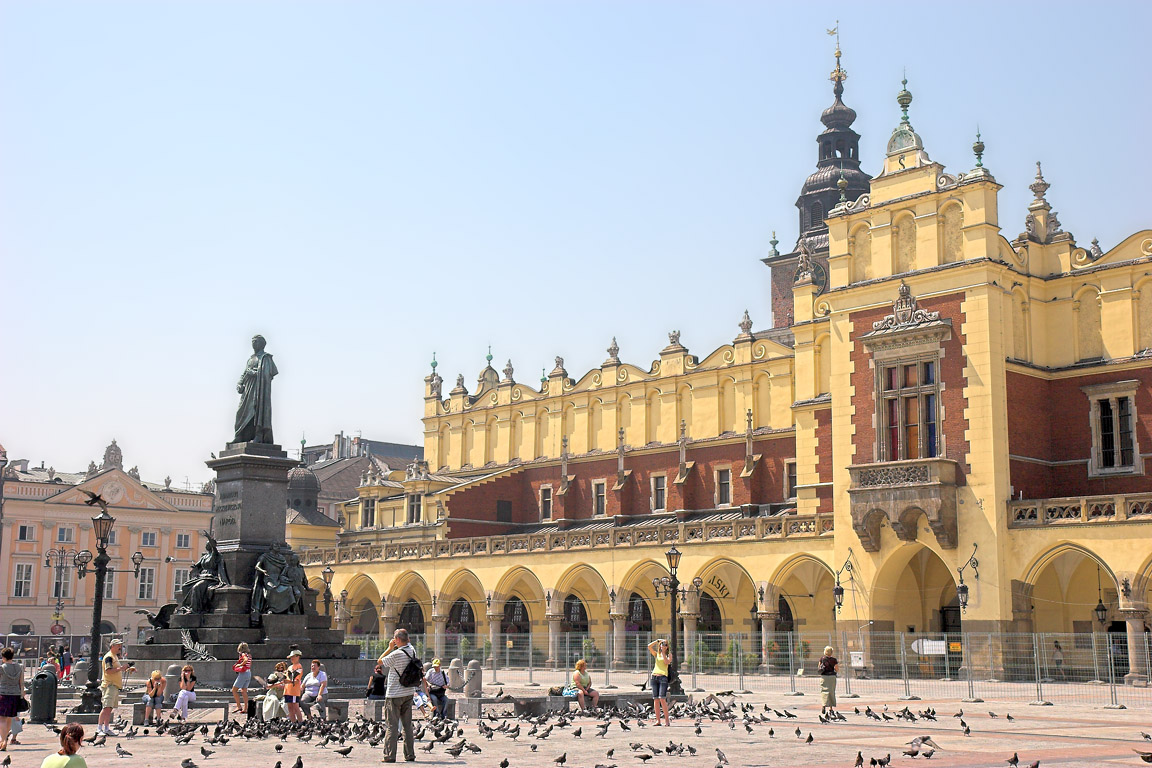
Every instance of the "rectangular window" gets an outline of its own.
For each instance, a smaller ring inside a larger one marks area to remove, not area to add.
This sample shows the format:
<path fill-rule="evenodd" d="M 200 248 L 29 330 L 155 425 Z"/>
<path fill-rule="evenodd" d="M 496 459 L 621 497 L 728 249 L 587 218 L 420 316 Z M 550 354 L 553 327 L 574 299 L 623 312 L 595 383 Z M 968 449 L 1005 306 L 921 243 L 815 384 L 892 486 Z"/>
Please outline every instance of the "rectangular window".
<path fill-rule="evenodd" d="M 666 509 L 666 476 L 659 475 L 652 478 L 652 491 L 651 495 L 652 503 L 652 509 L 655 511 L 661 511 Z"/>
<path fill-rule="evenodd" d="M 361 528 L 373 528 L 376 523 L 376 499 L 363 499 L 362 502 L 363 507 L 361 519 Z"/>
<path fill-rule="evenodd" d="M 32 582 L 33 564 L 19 563 L 15 567 L 15 574 L 13 594 L 14 597 L 32 597 Z"/>
<path fill-rule="evenodd" d="M 1139 380 L 1124 380 L 1086 386 L 1081 389 L 1088 396 L 1090 404 L 1090 421 L 1092 437 L 1092 456 L 1089 466 L 1089 476 L 1095 476 L 1118 473 L 1144 473 L 1144 463 L 1135 429 L 1138 419 L 1135 396 L 1140 384 Z"/>
<path fill-rule="evenodd" d="M 412 495 L 408 497 L 408 505 L 407 524 L 413 524 L 421 523 L 422 518 L 422 497 L 418 495 Z"/>
<path fill-rule="evenodd" d="M 789 461 L 784 463 L 785 473 L 784 499 L 796 499 L 797 470 L 795 461 Z"/>
<path fill-rule="evenodd" d="M 35 541 L 35 526 L 31 525 L 19 525 L 18 527 L 17 540 L 22 541 Z"/>
<path fill-rule="evenodd" d="M 104 587 L 104 600 L 110 600 L 114 599 L 115 593 L 115 574 L 109 571 L 106 575 Z"/>
<path fill-rule="evenodd" d="M 178 596 L 181 588 L 190 578 L 190 569 L 186 568 L 176 568 L 174 571 L 173 596 Z"/>
<path fill-rule="evenodd" d="M 53 599 L 67 599 L 71 596 L 70 592 L 71 580 L 69 574 L 63 570 L 57 573 L 54 573 L 52 595 Z"/>
<path fill-rule="evenodd" d="M 62 526 L 57 529 L 57 542 L 64 543 L 73 543 L 75 538 L 74 529 L 68 525 L 68 527 Z"/>
<path fill-rule="evenodd" d="M 897 460 L 935 457 L 938 453 L 939 440 L 938 429 L 938 392 L 937 359 L 903 362 L 885 366 L 881 371 L 880 411 L 883 420 L 880 450 L 882 460 Z"/>
<path fill-rule="evenodd" d="M 592 483 L 593 505 L 593 512 L 595 517 L 603 517 L 606 513 L 606 490 L 605 483 L 601 481 L 596 481 Z"/>
<path fill-rule="evenodd" d="M 716 477 L 716 501 L 718 506 L 724 506 L 730 504 L 731 500 L 731 490 L 730 486 L 731 476 L 731 471 L 728 469 L 717 470 Z"/>
<path fill-rule="evenodd" d="M 157 537 L 156 532 L 141 532 L 141 547 L 156 547 Z"/>
<path fill-rule="evenodd" d="M 190 540 L 190 534 L 186 533 L 178 533 L 176 536 L 176 547 L 180 549 L 191 549 Z"/>
<path fill-rule="evenodd" d="M 540 515 L 542 520 L 551 520 L 552 516 L 552 488 L 547 486 L 540 489 Z"/>
<path fill-rule="evenodd" d="M 150 601 L 155 599 L 155 568 L 146 567 L 140 569 L 138 592 L 138 599 L 145 601 Z"/>
<path fill-rule="evenodd" d="M 511 501 L 505 500 L 497 500 L 496 505 L 496 521 L 503 523 L 512 523 L 512 505 Z"/>
<path fill-rule="evenodd" d="M 110 546 L 114 545 L 118 543 L 118 535 L 119 531 L 114 528 L 109 532 L 108 539 L 108 545 Z"/>

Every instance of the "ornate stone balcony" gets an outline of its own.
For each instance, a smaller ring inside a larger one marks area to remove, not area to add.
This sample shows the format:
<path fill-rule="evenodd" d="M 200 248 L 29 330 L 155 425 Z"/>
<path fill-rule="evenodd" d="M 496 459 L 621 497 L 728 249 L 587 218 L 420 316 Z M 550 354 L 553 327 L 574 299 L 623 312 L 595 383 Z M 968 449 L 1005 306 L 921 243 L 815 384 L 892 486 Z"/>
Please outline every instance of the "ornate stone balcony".
<path fill-rule="evenodd" d="M 924 514 L 940 545 L 945 548 L 955 548 L 957 539 L 956 494 L 957 463 L 949 458 L 933 458 L 873 463 L 849 466 L 851 481 L 849 489 L 853 527 L 866 551 L 880 551 L 880 522 L 886 520 L 899 539 L 907 541 L 915 541 L 917 517 Z"/>
<path fill-rule="evenodd" d="M 1008 528 L 1032 528 L 1044 526 L 1059 526 L 1102 525 L 1124 523 L 1152 523 L 1152 493 L 1101 496 L 1067 497 L 1013 501 L 1008 503 Z"/>
<path fill-rule="evenodd" d="M 612 519 L 591 521 L 585 526 L 562 531 L 552 526 L 530 533 L 422 541 L 380 543 L 352 542 L 333 548 L 317 548 L 305 550 L 301 557 L 305 565 L 348 564 L 496 555 L 522 555 L 540 552 L 652 546 L 666 547 L 674 542 L 681 546 L 707 543 L 804 539 L 831 537 L 834 532 L 833 516 L 829 514 L 802 515 L 786 514 L 763 517 L 746 517 L 739 509 L 723 511 L 709 517 L 714 519 L 674 522 L 668 516 L 649 520 L 634 518 L 626 525 L 616 525 Z"/>

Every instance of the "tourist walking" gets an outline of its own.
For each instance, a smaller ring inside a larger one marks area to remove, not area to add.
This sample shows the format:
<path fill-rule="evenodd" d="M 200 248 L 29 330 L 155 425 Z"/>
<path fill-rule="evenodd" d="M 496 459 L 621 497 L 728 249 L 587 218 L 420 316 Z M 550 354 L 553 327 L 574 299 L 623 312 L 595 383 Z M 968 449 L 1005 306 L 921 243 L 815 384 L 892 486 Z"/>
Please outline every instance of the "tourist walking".
<path fill-rule="evenodd" d="M 1061 680 L 1065 679 L 1065 674 L 1063 670 L 1064 654 L 1061 646 L 1059 640 L 1054 640 L 1052 656 L 1056 669 L 1056 674 Z"/>
<path fill-rule="evenodd" d="M 657 639 L 648 645 L 648 650 L 654 658 L 654 666 L 651 674 L 650 685 L 653 697 L 653 706 L 657 726 L 661 725 L 661 713 L 663 710 L 664 724 L 670 728 L 670 710 L 667 697 L 670 684 L 670 677 L 669 668 L 672 659 L 669 642 L 663 639 Z"/>
<path fill-rule="evenodd" d="M 110 728 L 115 708 L 119 705 L 120 694 L 123 688 L 123 673 L 133 668 L 133 664 L 124 661 L 121 657 L 124 641 L 120 638 L 112 638 L 108 653 L 103 656 L 102 663 L 101 702 L 102 708 L 98 718 L 98 733 L 113 736 L 118 735 Z"/>
<path fill-rule="evenodd" d="M 242 642 L 237 647 L 238 659 L 233 665 L 233 670 L 237 674 L 231 690 L 236 706 L 232 713 L 239 714 L 248 713 L 248 690 L 252 677 L 252 659 L 248 644 Z"/>
<path fill-rule="evenodd" d="M 303 694 L 300 700 L 300 705 L 306 717 L 310 718 L 312 705 L 316 705 L 319 718 L 324 720 L 326 709 L 328 677 L 319 660 L 313 659 L 309 671 L 303 681 Z"/>
<path fill-rule="evenodd" d="M 415 761 L 414 734 L 412 720 L 413 694 L 419 686 L 426 690 L 426 682 L 423 678 L 423 669 L 410 645 L 408 631 L 402 628 L 396 630 L 381 661 L 383 667 L 387 672 L 388 678 L 386 693 L 386 733 L 383 762 L 390 763 L 396 762 L 397 744 L 401 727 L 404 733 L 404 761 Z"/>
<path fill-rule="evenodd" d="M 22 664 L 14 660 L 15 654 L 13 649 L 6 647 L 0 654 L 0 658 L 3 662 L 0 666 L 0 751 L 5 751 L 8 746 L 13 719 L 18 715 L 23 700 L 24 684 L 24 668 Z"/>
<path fill-rule="evenodd" d="M 146 684 L 146 689 L 143 699 L 146 707 L 145 714 L 145 723 L 152 722 L 154 717 L 157 724 L 161 720 L 166 682 L 160 670 L 153 670 Z"/>
<path fill-rule="evenodd" d="M 572 677 L 572 685 L 576 692 L 577 699 L 582 710 L 587 709 L 586 697 L 591 698 L 591 707 L 594 708 L 598 705 L 599 693 L 591 687 L 591 678 L 587 670 L 587 660 L 580 659 L 576 662 Z"/>
<path fill-rule="evenodd" d="M 433 708 L 433 717 L 445 718 L 447 714 L 447 693 L 449 682 L 446 672 L 441 669 L 441 660 L 437 658 L 432 661 L 432 669 L 427 673 L 426 680 L 428 687 L 428 692 Z"/>
<path fill-rule="evenodd" d="M 71 679 L 72 675 L 73 657 L 68 646 L 64 646 L 61 655 L 61 659 L 63 679 L 67 681 Z"/>
<path fill-rule="evenodd" d="M 834 650 L 832 646 L 826 646 L 818 664 L 818 670 L 820 678 L 821 700 L 821 714 L 836 707 L 836 692 L 838 661 L 834 655 Z"/>
<path fill-rule="evenodd" d="M 41 764 L 41 768 L 88 768 L 85 759 L 78 754 L 84 735 L 83 727 L 76 723 L 68 723 L 60 729 L 59 739 L 61 747 L 58 752 L 45 758 Z"/>
<path fill-rule="evenodd" d="M 196 701 L 195 685 L 197 679 L 192 665 L 188 664 L 183 667 L 181 673 L 179 681 L 179 689 L 176 700 L 174 705 L 174 709 L 179 715 L 182 720 L 187 720 L 189 704 Z"/>

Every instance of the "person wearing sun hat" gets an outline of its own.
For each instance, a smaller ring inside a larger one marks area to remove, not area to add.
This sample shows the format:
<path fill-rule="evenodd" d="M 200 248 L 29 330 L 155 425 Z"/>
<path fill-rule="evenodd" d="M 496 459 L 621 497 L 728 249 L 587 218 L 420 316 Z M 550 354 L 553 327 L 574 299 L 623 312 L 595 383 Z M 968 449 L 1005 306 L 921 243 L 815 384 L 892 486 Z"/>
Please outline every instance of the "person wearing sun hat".
<path fill-rule="evenodd" d="M 429 671 L 426 678 L 428 686 L 429 697 L 433 706 L 433 717 L 442 718 L 446 717 L 447 702 L 448 676 L 441 668 L 441 661 L 438 657 L 432 660 L 432 667 Z"/>
<path fill-rule="evenodd" d="M 102 708 L 98 718 L 97 732 L 107 735 L 116 735 L 111 726 L 114 710 L 118 706 L 120 693 L 123 687 L 123 673 L 135 666 L 122 660 L 123 640 L 115 636 L 110 642 L 109 652 L 103 656 L 102 662 L 101 703 Z"/>
<path fill-rule="evenodd" d="M 287 677 L 284 689 L 284 703 L 288 712 L 290 721 L 301 722 L 305 719 L 299 703 L 302 692 L 302 685 L 304 672 L 301 662 L 302 652 L 297 648 L 293 648 L 288 655 L 289 668 L 286 673 Z"/>

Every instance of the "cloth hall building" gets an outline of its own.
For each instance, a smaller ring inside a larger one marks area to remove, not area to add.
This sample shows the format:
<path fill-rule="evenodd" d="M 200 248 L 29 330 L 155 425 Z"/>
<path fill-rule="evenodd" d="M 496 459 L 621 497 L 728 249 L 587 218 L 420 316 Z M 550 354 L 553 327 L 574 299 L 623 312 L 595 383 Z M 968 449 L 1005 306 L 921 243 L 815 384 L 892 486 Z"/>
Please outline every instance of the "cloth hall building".
<path fill-rule="evenodd" d="M 516 381 L 511 363 L 499 373 L 489 363 L 470 390 L 462 377 L 445 393 L 435 365 L 425 381 L 424 458 L 403 472 L 369 473 L 343 512 L 344 528 L 331 546 L 309 549 L 304 556 L 315 587 L 325 566 L 333 568 L 332 592 L 346 591 L 347 619 L 367 632 L 390 632 L 398 623 L 429 637 L 441 654 L 445 632 L 524 633 L 555 663 L 561 634 L 577 630 L 622 639 L 636 630 L 668 634 L 668 607 L 651 582 L 667 574 L 664 551 L 674 544 L 683 553 L 678 577 L 701 584 L 681 605 L 683 648 L 692 648 L 694 632 L 720 632 L 767 638 L 773 631 L 954 632 L 1113 632 L 1129 648 L 1129 680 L 1146 679 L 1152 551 L 1152 230 L 1142 230 L 1108 248 L 1081 245 L 1057 220 L 1040 165 L 1029 182 L 1034 198 L 1024 211 L 999 211 L 999 182 L 982 162 L 983 144 L 949 150 L 962 167 L 952 171 L 931 158 L 909 115 L 912 94 L 901 89 L 885 156 L 861 159 L 837 51 L 833 103 L 821 116 L 816 167 L 798 197 L 800 235 L 793 252 L 769 254 L 773 329 L 755 329 L 748 313 L 733 319 L 733 340 L 696 356 L 690 332 L 674 332 L 652 362 L 626 362 L 614 340 L 601 367 L 570 375 L 561 358 L 539 384 Z"/>

